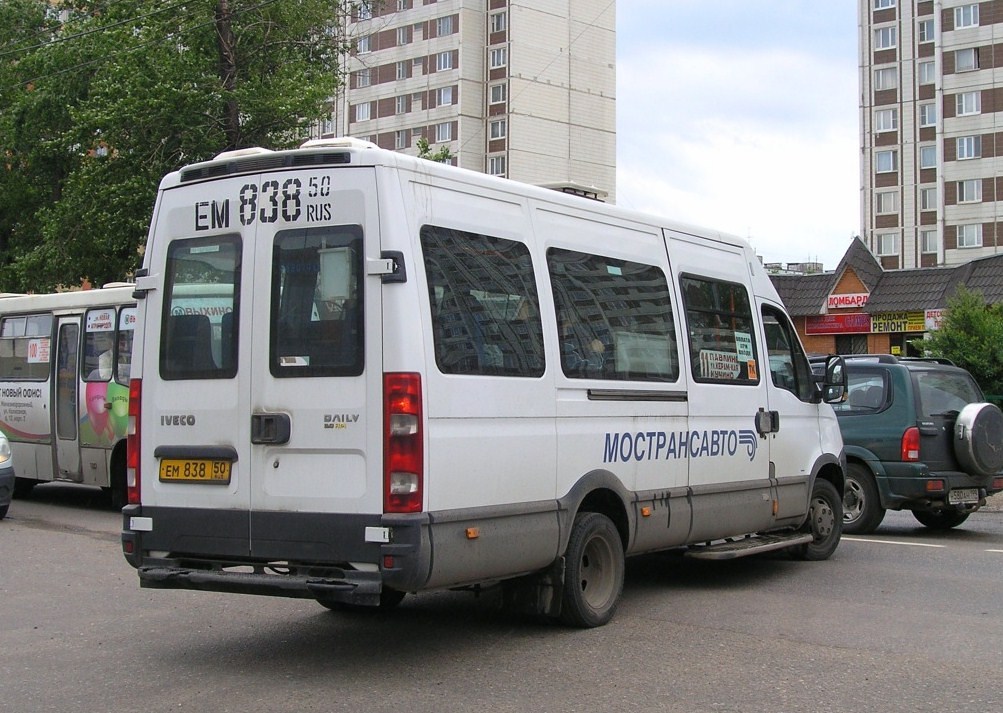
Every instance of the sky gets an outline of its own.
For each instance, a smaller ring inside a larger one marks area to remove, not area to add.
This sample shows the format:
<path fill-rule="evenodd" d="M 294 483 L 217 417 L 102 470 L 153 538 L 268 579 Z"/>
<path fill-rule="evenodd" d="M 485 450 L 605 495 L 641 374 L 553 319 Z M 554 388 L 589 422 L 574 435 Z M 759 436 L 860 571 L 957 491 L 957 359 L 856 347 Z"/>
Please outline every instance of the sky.
<path fill-rule="evenodd" d="M 821 261 L 827 270 L 835 269 L 854 236 L 860 233 L 860 206 L 857 23 L 857 0 L 617 0 L 617 205 L 746 237 L 765 262 Z"/>

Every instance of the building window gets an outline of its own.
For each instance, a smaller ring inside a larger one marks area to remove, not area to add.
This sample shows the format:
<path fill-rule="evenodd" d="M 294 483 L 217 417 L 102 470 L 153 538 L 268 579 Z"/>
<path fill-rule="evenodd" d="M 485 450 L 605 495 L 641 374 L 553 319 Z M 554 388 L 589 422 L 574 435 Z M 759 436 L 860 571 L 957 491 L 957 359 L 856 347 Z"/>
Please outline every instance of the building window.
<path fill-rule="evenodd" d="M 407 72 L 407 61 L 397 61 L 395 67 L 396 65 L 396 79 L 401 80 L 406 79 L 408 75 Z"/>
<path fill-rule="evenodd" d="M 507 135 L 507 121 L 504 119 L 490 121 L 490 131 L 489 135 L 492 140 L 497 139 L 504 139 Z"/>
<path fill-rule="evenodd" d="M 435 128 L 435 137 L 436 143 L 443 143 L 451 141 L 452 137 L 452 125 L 449 121 L 445 123 L 437 124 Z"/>
<path fill-rule="evenodd" d="M 355 105 L 355 120 L 358 122 L 370 120 L 370 103 L 367 102 Z"/>
<path fill-rule="evenodd" d="M 400 46 L 408 44 L 409 40 L 409 29 L 406 25 L 402 27 L 398 27 L 396 31 L 396 44 Z"/>
<path fill-rule="evenodd" d="M 877 173 L 883 173 L 898 171 L 897 162 L 897 151 L 893 150 L 884 150 L 875 153 L 875 164 Z"/>
<path fill-rule="evenodd" d="M 957 185 L 958 203 L 982 202 L 982 179 L 967 179 L 958 181 Z"/>
<path fill-rule="evenodd" d="M 957 225 L 957 248 L 976 248 L 982 246 L 982 224 Z"/>
<path fill-rule="evenodd" d="M 436 35 L 440 37 L 452 34 L 453 32 L 453 17 L 450 16 L 438 18 L 436 21 Z"/>
<path fill-rule="evenodd" d="M 893 26 L 880 28 L 874 30 L 874 43 L 875 49 L 879 50 L 895 48 L 897 45 L 897 28 Z"/>
<path fill-rule="evenodd" d="M 897 131 L 898 126 L 898 112 L 896 108 L 877 110 L 875 113 L 875 132 Z"/>
<path fill-rule="evenodd" d="M 981 91 L 970 91 L 956 95 L 956 114 L 960 116 L 977 114 L 981 113 Z"/>
<path fill-rule="evenodd" d="M 356 42 L 356 50 L 358 54 L 362 54 L 367 53 L 371 51 L 371 36 L 368 35 L 363 37 L 358 38 Z"/>
<path fill-rule="evenodd" d="M 891 8 L 896 7 L 896 0 L 873 0 L 873 9 L 876 10 Z"/>
<path fill-rule="evenodd" d="M 397 11 L 403 11 L 409 9 L 409 0 L 397 0 Z"/>
<path fill-rule="evenodd" d="M 966 48 L 955 51 L 955 68 L 957 72 L 973 71 L 979 69 L 979 60 L 977 48 Z"/>
<path fill-rule="evenodd" d="M 451 105 L 453 102 L 453 87 L 444 87 L 437 90 L 437 98 L 436 100 L 437 106 Z"/>
<path fill-rule="evenodd" d="M 936 187 L 926 187 L 920 189 L 921 210 L 926 211 L 933 211 L 937 210 L 938 192 Z"/>
<path fill-rule="evenodd" d="M 918 22 L 918 41 L 921 43 L 934 41 L 934 21 L 931 19 L 926 19 Z"/>
<path fill-rule="evenodd" d="M 358 71 L 356 74 L 356 84 L 357 88 L 367 87 L 371 85 L 371 70 L 367 68 Z"/>
<path fill-rule="evenodd" d="M 507 48 L 495 48 L 490 50 L 489 57 L 489 66 L 493 69 L 503 67 L 507 65 Z"/>
<path fill-rule="evenodd" d="M 885 191 L 876 194 L 876 213 L 881 214 L 896 213 L 898 210 L 898 191 Z"/>
<path fill-rule="evenodd" d="M 488 159 L 488 171 L 489 175 L 502 176 L 506 173 L 506 161 L 504 156 L 490 156 Z"/>
<path fill-rule="evenodd" d="M 877 91 L 896 89 L 898 85 L 898 73 L 896 68 L 881 68 L 874 71 L 874 89 Z"/>
<path fill-rule="evenodd" d="M 451 51 L 437 53 L 436 62 L 437 71 L 449 70 L 453 68 L 453 56 Z"/>
<path fill-rule="evenodd" d="M 937 118 L 936 105 L 933 103 L 919 105 L 919 121 L 920 127 L 927 127 L 936 125 Z"/>
<path fill-rule="evenodd" d="M 920 231 L 921 251 L 926 254 L 938 252 L 938 247 L 937 232 L 934 228 Z"/>
<path fill-rule="evenodd" d="M 981 136 L 967 136 L 956 138 L 957 156 L 957 160 L 963 160 L 981 158 Z"/>
<path fill-rule="evenodd" d="M 919 150 L 920 160 L 920 168 L 923 169 L 936 168 L 937 164 L 937 157 L 936 146 L 932 145 L 928 145 L 926 146 L 921 146 Z"/>
<path fill-rule="evenodd" d="M 877 256 L 898 255 L 898 235 L 894 233 L 888 233 L 886 234 L 880 234 L 876 236 L 877 244 Z"/>
<path fill-rule="evenodd" d="M 408 147 L 408 143 L 409 131 L 405 130 L 399 130 L 395 132 L 395 149 L 404 149 Z"/>
<path fill-rule="evenodd" d="M 918 68 L 918 81 L 919 85 L 925 85 L 934 84 L 936 80 L 935 65 L 935 61 L 920 61 L 917 66 Z"/>
<path fill-rule="evenodd" d="M 490 31 L 493 33 L 502 32 L 507 29 L 507 12 L 501 12 L 490 15 Z"/>
<path fill-rule="evenodd" d="M 371 19 L 373 15 L 372 7 L 368 0 L 364 0 L 357 4 L 357 20 L 364 20 Z"/>
<path fill-rule="evenodd" d="M 407 113 L 408 109 L 407 95 L 401 95 L 396 97 L 395 98 L 395 114 L 399 114 L 398 115 Z"/>
<path fill-rule="evenodd" d="M 970 4 L 954 8 L 954 25 L 955 29 L 959 29 L 969 27 L 974 27 L 979 25 L 979 4 Z"/>
<path fill-rule="evenodd" d="M 507 102 L 507 84 L 495 84 L 490 86 L 489 93 L 489 104 L 499 104 Z"/>

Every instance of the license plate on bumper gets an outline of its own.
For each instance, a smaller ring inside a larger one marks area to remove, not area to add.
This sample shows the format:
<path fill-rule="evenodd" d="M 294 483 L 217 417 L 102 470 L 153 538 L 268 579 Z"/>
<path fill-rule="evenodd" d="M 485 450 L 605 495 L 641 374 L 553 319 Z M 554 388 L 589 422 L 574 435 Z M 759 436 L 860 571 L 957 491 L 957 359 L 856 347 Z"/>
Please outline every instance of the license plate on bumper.
<path fill-rule="evenodd" d="M 159 470 L 159 478 L 161 482 L 202 482 L 222 484 L 230 483 L 231 471 L 231 462 L 224 460 L 202 459 L 161 459 Z"/>
<path fill-rule="evenodd" d="M 973 504 L 979 502 L 979 490 L 975 488 L 961 488 L 951 490 L 948 495 L 948 504 Z"/>

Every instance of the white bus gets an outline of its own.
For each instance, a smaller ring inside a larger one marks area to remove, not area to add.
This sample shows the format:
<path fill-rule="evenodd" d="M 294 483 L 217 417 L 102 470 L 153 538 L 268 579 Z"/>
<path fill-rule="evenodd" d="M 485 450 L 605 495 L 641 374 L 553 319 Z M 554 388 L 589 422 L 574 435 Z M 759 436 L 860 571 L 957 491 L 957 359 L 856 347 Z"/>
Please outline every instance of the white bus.
<path fill-rule="evenodd" d="M 843 398 L 842 360 L 834 356 L 817 384 L 791 322 L 755 253 L 744 240 L 548 190 L 345 141 L 310 143 L 297 151 L 242 150 L 167 175 L 161 183 L 142 268 L 136 277 L 140 322 L 129 398 L 128 504 L 123 510 L 122 547 L 143 586 L 314 598 L 326 607 L 395 605 L 408 592 L 502 584 L 510 601 L 584 627 L 605 624 L 617 609 L 628 555 L 679 547 L 699 557 L 726 558 L 784 548 L 804 559 L 826 559 L 840 543 L 845 456 L 831 401 Z M 187 314 L 182 306 L 208 284 L 225 287 L 214 315 Z"/>
<path fill-rule="evenodd" d="M 0 298 L 0 429 L 9 439 L 17 467 L 14 494 L 23 495 L 38 483 L 61 481 L 96 486 L 109 490 L 114 502 L 125 503 L 125 440 L 128 415 L 128 387 L 137 314 L 132 284 L 119 283 L 99 289 L 49 294 L 7 296 Z"/>

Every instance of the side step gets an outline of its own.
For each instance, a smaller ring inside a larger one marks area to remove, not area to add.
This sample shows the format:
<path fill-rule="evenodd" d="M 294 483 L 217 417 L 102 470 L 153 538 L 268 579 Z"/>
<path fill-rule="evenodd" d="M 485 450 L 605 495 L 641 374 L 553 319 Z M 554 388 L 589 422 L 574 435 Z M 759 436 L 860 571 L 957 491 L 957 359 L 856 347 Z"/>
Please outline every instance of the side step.
<path fill-rule="evenodd" d="M 705 545 L 693 546 L 685 552 L 685 556 L 698 559 L 713 560 L 727 560 L 783 549 L 797 545 L 810 543 L 814 539 L 812 533 L 793 533 L 784 535 L 771 534 L 751 535 L 740 539 L 723 541 Z"/>

